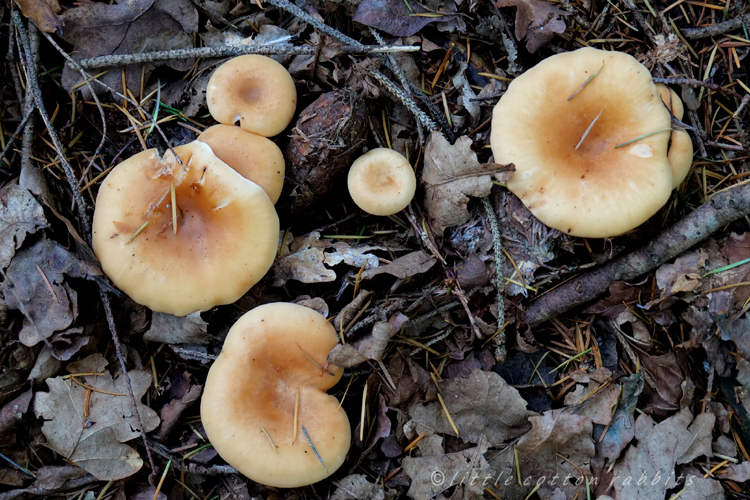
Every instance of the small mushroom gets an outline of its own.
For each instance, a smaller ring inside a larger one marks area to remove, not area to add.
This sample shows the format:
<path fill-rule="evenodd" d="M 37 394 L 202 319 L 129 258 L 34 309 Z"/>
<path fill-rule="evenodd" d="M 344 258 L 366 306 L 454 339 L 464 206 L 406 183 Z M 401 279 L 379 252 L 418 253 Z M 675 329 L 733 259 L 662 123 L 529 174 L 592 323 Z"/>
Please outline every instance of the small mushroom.
<path fill-rule="evenodd" d="M 220 123 L 234 126 L 239 120 L 239 125 L 243 130 L 267 137 L 276 135 L 283 131 L 292 120 L 296 107 L 297 98 L 295 85 L 288 71 L 280 64 L 269 57 L 251 54 L 236 57 L 221 65 L 210 78 L 206 91 L 207 104 L 211 115 Z"/>
<path fill-rule="evenodd" d="M 289 488 L 311 484 L 326 478 L 341 466 L 350 447 L 351 431 L 348 418 L 336 398 L 324 392 L 338 382 L 343 372 L 342 368 L 326 364 L 326 356 L 337 343 L 337 332 L 322 315 L 301 305 L 286 303 L 272 303 L 257 307 L 244 315 L 229 330 L 221 353 L 210 369 L 201 402 L 201 419 L 210 442 L 224 460 L 252 480 L 270 486 Z"/>
<path fill-rule="evenodd" d="M 692 165 L 694 151 L 692 141 L 686 130 L 673 124 L 673 129 L 670 140 L 670 144 L 668 152 L 668 158 L 672 167 L 673 175 L 673 187 L 677 188 L 687 176 Z M 675 118 L 681 121 L 684 113 L 684 107 L 682 102 L 678 95 L 670 88 L 662 84 L 656 85 L 662 100 Z"/>
<path fill-rule="evenodd" d="M 658 211 L 668 201 L 673 185 L 672 167 L 666 156 L 672 119 L 661 101 L 649 71 L 631 56 L 623 53 L 585 48 L 552 56 L 515 79 L 494 109 L 492 123 L 491 144 L 496 164 L 515 164 L 516 171 L 507 185 L 540 221 L 567 234 L 585 237 L 606 237 L 618 235 L 637 227 Z"/>
<path fill-rule="evenodd" d="M 414 171 L 406 158 L 395 151 L 385 148 L 376 148 L 366 153 L 353 162 L 348 174 L 348 188 L 351 196 L 356 205 L 365 212 L 375 215 L 392 215 L 406 208 L 413 198 L 416 190 L 416 177 Z"/>
<path fill-rule="evenodd" d="M 275 204 L 279 199 L 283 186 L 285 168 L 283 154 L 274 142 L 264 137 L 243 130 L 237 126 L 218 124 L 207 129 L 196 139 L 209 145 L 216 156 L 246 178 L 254 182 L 263 188 Z"/>
<path fill-rule="evenodd" d="M 93 248 L 106 275 L 131 298 L 155 311 L 183 315 L 236 301 L 264 276 L 274 260 L 278 243 L 279 221 L 270 198 L 260 186 L 244 178 L 216 157 L 207 144 L 196 142 L 174 148 L 182 163 L 168 150 L 162 159 L 155 149 L 144 151 L 126 160 L 111 171 L 100 188 L 93 220 Z"/>

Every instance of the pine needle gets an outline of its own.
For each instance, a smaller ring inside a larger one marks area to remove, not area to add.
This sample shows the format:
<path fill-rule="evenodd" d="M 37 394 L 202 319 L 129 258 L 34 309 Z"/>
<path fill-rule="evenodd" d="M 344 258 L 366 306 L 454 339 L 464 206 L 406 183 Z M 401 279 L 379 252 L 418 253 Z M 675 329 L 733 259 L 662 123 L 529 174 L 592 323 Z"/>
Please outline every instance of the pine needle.
<path fill-rule="evenodd" d="M 580 140 L 578 144 L 576 145 L 575 150 L 578 150 L 581 145 L 601 115 L 602 115 L 604 108 L 603 108 L 590 124 L 584 133 Z"/>
<path fill-rule="evenodd" d="M 329 473 L 328 469 L 322 458 L 312 442 L 306 429 L 303 424 L 301 427 L 304 434 L 309 445 L 318 459 L 320 463 L 325 467 L 326 473 Z"/>
<path fill-rule="evenodd" d="M 670 131 L 673 129 L 670 127 L 666 127 L 640 136 L 633 139 L 624 143 L 615 146 L 615 150 L 629 145 L 643 139 L 665 131 Z"/>
<path fill-rule="evenodd" d="M 602 70 L 604 66 L 604 62 L 603 60 L 602 65 L 602 66 L 581 85 L 566 101 L 570 101 L 574 98 L 590 83 L 594 80 Z"/>

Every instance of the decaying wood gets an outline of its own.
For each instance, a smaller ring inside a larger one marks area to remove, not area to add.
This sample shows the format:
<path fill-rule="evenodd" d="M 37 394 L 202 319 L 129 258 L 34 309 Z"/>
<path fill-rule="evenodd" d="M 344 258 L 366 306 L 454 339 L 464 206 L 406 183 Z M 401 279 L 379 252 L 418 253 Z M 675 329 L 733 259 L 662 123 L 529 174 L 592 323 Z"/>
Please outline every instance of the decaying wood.
<path fill-rule="evenodd" d="M 631 280 L 651 271 L 704 240 L 728 224 L 750 213 L 750 184 L 745 184 L 717 194 L 693 212 L 660 234 L 644 247 L 570 281 L 530 303 L 526 311 L 526 319 L 531 326 L 536 326 L 553 317 L 577 306 L 593 300 L 607 291 L 612 282 L 620 280 Z"/>

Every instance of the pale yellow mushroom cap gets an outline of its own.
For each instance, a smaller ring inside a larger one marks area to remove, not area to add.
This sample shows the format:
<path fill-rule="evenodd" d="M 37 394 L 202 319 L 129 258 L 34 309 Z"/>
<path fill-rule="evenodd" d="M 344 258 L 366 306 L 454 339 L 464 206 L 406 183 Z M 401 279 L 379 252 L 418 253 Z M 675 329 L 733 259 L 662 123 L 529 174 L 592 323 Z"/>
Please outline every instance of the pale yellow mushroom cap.
<path fill-rule="evenodd" d="M 243 130 L 237 126 L 219 124 L 209 128 L 200 135 L 197 140 L 208 144 L 216 156 L 238 172 L 244 177 L 254 182 L 263 188 L 275 204 L 282 192 L 285 169 L 284 158 L 282 152 L 274 142 L 267 138 Z"/>
<path fill-rule="evenodd" d="M 672 133 L 670 147 L 668 153 L 668 158 L 672 167 L 674 181 L 672 187 L 677 188 L 687 176 L 692 165 L 694 152 L 692 140 L 688 132 L 680 128 L 675 128 Z"/>
<path fill-rule="evenodd" d="M 183 315 L 236 301 L 266 274 L 275 257 L 278 241 L 279 222 L 272 201 L 261 187 L 241 176 L 215 156 L 207 144 L 196 142 L 174 148 L 183 163 L 179 165 L 170 150 L 161 158 L 155 149 L 147 150 L 128 159 L 113 169 L 100 188 L 93 220 L 93 248 L 106 275 L 133 300 L 155 311 Z M 174 232 L 171 196 L 174 184 L 178 232 Z"/>
<path fill-rule="evenodd" d="M 295 112 L 297 99 L 296 90 L 292 77 L 284 67 L 269 57 L 255 54 L 236 57 L 221 65 L 210 78 L 206 92 L 207 105 L 213 118 L 222 124 L 233 125 L 238 121 L 241 129 L 269 138 L 282 132 L 291 121 Z"/>
<path fill-rule="evenodd" d="M 324 392 L 338 382 L 343 372 L 342 368 L 329 365 L 326 372 L 314 364 L 312 360 L 325 368 L 327 354 L 337 343 L 337 332 L 322 315 L 301 305 L 285 303 L 272 303 L 257 307 L 244 315 L 233 325 L 227 336 L 221 353 L 210 369 L 201 402 L 201 419 L 210 442 L 224 460 L 252 480 L 270 486 L 289 488 L 311 484 L 326 478 L 343 464 L 350 446 L 351 432 L 348 418 L 336 398 Z M 299 403 L 295 438 L 295 405 L 299 393 Z M 309 443 L 315 447 L 323 463 L 318 458 Z"/>
<path fill-rule="evenodd" d="M 647 69 L 632 57 L 623 53 L 584 48 L 572 52 L 555 55 L 543 61 L 513 81 L 493 111 L 491 144 L 496 164 L 515 164 L 515 173 L 507 185 L 540 221 L 567 234 L 585 237 L 608 237 L 624 233 L 640 225 L 657 212 L 669 198 L 673 181 L 667 150 L 671 120 Z M 622 147 L 618 146 L 658 130 L 662 131 Z M 598 75 L 583 88 L 583 83 L 598 71 Z M 578 95 L 568 100 L 579 89 Z"/>
<path fill-rule="evenodd" d="M 348 187 L 350 195 L 357 206 L 365 212 L 375 215 L 392 215 L 406 208 L 413 198 L 416 190 L 416 176 L 407 159 L 402 155 L 392 150 L 385 148 L 376 148 L 366 153 L 354 161 L 349 171 L 348 178 Z"/>

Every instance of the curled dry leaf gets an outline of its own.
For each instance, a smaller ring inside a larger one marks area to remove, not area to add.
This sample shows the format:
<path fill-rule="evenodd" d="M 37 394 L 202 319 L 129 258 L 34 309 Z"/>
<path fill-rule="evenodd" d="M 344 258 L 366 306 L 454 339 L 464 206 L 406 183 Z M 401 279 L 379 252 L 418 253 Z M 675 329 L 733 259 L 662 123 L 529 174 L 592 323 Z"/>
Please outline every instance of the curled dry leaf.
<path fill-rule="evenodd" d="M 614 471 L 615 475 L 614 486 L 618 498 L 638 498 L 644 500 L 664 500 L 667 491 L 675 486 L 675 465 L 687 463 L 702 455 L 711 456 L 711 435 L 715 418 L 713 414 L 707 413 L 700 414 L 694 420 L 689 408 L 685 407 L 678 413 L 657 424 L 645 413 L 639 416 L 635 425 L 635 438 L 638 444 L 631 444 L 622 459 L 617 462 Z M 647 478 L 643 483 L 637 479 L 643 476 Z M 634 478 L 629 481 L 624 480 L 629 477 Z"/>
<path fill-rule="evenodd" d="M 159 342 L 173 344 L 208 344 L 213 337 L 206 333 L 208 324 L 201 317 L 199 312 L 195 312 L 183 317 L 180 317 L 165 313 L 153 313 L 151 325 L 150 329 L 144 333 L 143 341 Z"/>
<path fill-rule="evenodd" d="M 86 413 L 87 388 L 59 377 L 45 380 L 50 392 L 40 392 L 35 395 L 33 406 L 36 416 L 45 420 L 41 430 L 47 440 L 45 445 L 101 480 L 116 480 L 129 477 L 140 469 L 143 463 L 137 451 L 124 443 L 139 436 L 138 425 L 128 395 L 127 383 L 121 374 L 114 378 L 105 370 L 108 361 L 100 354 L 95 354 L 68 366 L 70 373 L 83 373 L 94 372 L 103 374 L 76 377 L 77 381 L 92 388 Z M 140 370 L 129 371 L 136 402 L 141 399 L 152 382 L 151 373 Z M 159 426 L 159 418 L 153 410 L 139 402 L 138 409 L 146 433 Z"/>
<path fill-rule="evenodd" d="M 428 12 L 417 3 L 407 5 L 403 0 L 363 0 L 359 5 L 352 20 L 366 26 L 378 29 L 395 36 L 410 36 L 415 34 L 428 24 L 439 19 L 435 17 L 414 16 L 414 14 Z"/>
<path fill-rule="evenodd" d="M 643 390 L 649 399 L 643 411 L 663 416 L 667 416 L 680 407 L 680 401 L 683 396 L 681 385 L 685 379 L 674 352 L 670 352 L 661 356 L 653 357 L 643 353 L 640 356 L 645 372 L 646 385 Z"/>
<path fill-rule="evenodd" d="M 515 35 L 518 40 L 526 38 L 526 48 L 530 53 L 534 53 L 543 45 L 552 39 L 556 33 L 563 33 L 566 28 L 566 24 L 562 16 L 568 16 L 567 12 L 553 6 L 542 0 L 497 0 L 494 4 L 498 7 L 517 7 L 515 22 Z"/>
<path fill-rule="evenodd" d="M 493 372 L 474 370 L 469 378 L 440 381 L 438 390 L 459 432 L 459 437 L 467 441 L 478 443 L 484 438 L 493 446 L 499 446 L 508 439 L 522 435 L 529 429 L 528 419 L 537 414 L 526 409 L 526 402 L 520 395 L 517 390 L 506 383 L 500 376 Z M 455 433 L 439 402 L 434 401 L 425 405 L 418 403 L 412 406 L 409 411 L 410 416 L 416 425 L 417 432 L 436 432 L 455 436 Z"/>
<path fill-rule="evenodd" d="M 22 13 L 25 17 L 33 19 L 39 29 L 44 32 L 53 33 L 62 31 L 62 26 L 57 15 L 61 10 L 60 6 L 57 0 L 15 0 L 20 8 Z"/>
<path fill-rule="evenodd" d="M 409 318 L 399 312 L 387 321 L 376 322 L 373 326 L 372 333 L 358 340 L 353 344 L 337 344 L 328 356 L 327 361 L 335 365 L 346 368 L 360 364 L 370 359 L 375 360 L 381 360 L 386 349 L 388 342 L 400 329 L 403 323 Z"/>
<path fill-rule="evenodd" d="M 389 264 L 372 269 L 368 269 L 362 273 L 362 279 L 371 279 L 378 274 L 386 273 L 396 277 L 402 279 L 419 274 L 425 273 L 435 265 L 437 261 L 436 257 L 431 256 L 422 250 L 419 250 L 400 257 L 394 260 Z"/>
<path fill-rule="evenodd" d="M 33 234 L 39 229 L 47 226 L 42 207 L 29 191 L 11 183 L 0 191 L 0 268 L 5 269 L 9 264 L 16 251 L 22 244 L 27 234 Z"/>
<path fill-rule="evenodd" d="M 471 149 L 472 141 L 466 136 L 459 138 L 453 146 L 438 132 L 432 131 L 425 152 L 424 168 L 422 176 L 425 192 L 424 204 L 430 224 L 437 233 L 441 235 L 445 228 L 459 225 L 469 220 L 470 216 L 467 207 L 469 196 L 482 197 L 489 195 L 492 187 L 492 175 L 500 173 L 512 173 L 514 167 L 491 164 L 480 164 L 475 153 Z"/>

